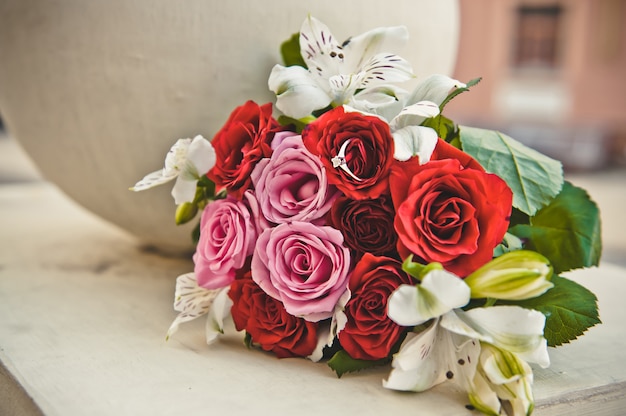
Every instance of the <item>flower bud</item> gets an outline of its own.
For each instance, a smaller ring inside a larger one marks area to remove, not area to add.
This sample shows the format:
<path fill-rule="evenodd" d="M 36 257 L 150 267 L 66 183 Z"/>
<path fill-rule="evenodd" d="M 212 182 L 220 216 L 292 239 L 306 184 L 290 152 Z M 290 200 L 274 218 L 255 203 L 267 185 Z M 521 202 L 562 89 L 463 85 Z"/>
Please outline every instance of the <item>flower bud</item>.
<path fill-rule="evenodd" d="M 552 275 L 553 270 L 548 259 L 536 252 L 527 250 L 516 250 L 502 255 L 481 267 L 465 278 L 465 282 L 471 289 L 471 298 L 490 298 L 510 300 L 521 300 L 536 297 L 544 293 L 554 286 L 549 280 Z"/>
<path fill-rule="evenodd" d="M 532 393 L 533 374 L 529 365 L 515 354 L 486 343 L 481 343 L 481 350 L 478 367 L 469 394 L 470 402 L 479 410 L 484 413 L 497 415 L 501 414 L 500 403 L 505 410 L 506 414 L 521 415 L 528 415 L 532 413 L 534 406 L 534 401 Z"/>
<path fill-rule="evenodd" d="M 198 211 L 198 207 L 196 203 L 192 202 L 185 202 L 178 205 L 175 214 L 175 221 L 176 225 L 180 225 L 184 224 L 188 222 L 194 218 Z"/>

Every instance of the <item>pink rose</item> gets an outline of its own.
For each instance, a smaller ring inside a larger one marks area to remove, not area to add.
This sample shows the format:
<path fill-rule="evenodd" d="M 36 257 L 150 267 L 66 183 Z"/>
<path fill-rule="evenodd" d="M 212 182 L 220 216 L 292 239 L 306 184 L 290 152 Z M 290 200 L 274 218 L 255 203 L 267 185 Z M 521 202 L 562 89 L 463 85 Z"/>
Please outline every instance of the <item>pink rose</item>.
<path fill-rule="evenodd" d="M 326 173 L 319 158 L 308 151 L 305 147 L 299 135 L 279 133 L 281 140 L 271 157 L 263 159 L 259 162 L 252 173 L 252 181 L 261 210 L 269 222 L 280 223 L 296 221 L 315 222 L 322 217 L 330 210 L 333 201 L 338 195 L 337 188 L 329 185 Z"/>
<path fill-rule="evenodd" d="M 253 197 L 246 193 L 246 202 L 238 200 L 230 196 L 225 199 L 217 200 L 208 204 L 203 211 L 200 226 L 200 238 L 193 258 L 195 265 L 194 271 L 199 285 L 208 289 L 215 289 L 227 286 L 234 280 L 236 270 L 243 267 L 248 256 L 252 254 L 258 233 L 253 211 L 258 211 L 245 202 L 256 203 Z"/>
<path fill-rule="evenodd" d="M 339 231 L 327 226 L 319 226 L 306 222 L 282 223 L 274 228 L 267 229 L 259 236 L 252 259 L 252 278 L 268 295 L 281 301 L 288 313 L 314 322 L 331 317 L 339 298 L 346 292 L 349 278 L 350 258 L 349 250 L 343 246 L 343 236 Z"/>

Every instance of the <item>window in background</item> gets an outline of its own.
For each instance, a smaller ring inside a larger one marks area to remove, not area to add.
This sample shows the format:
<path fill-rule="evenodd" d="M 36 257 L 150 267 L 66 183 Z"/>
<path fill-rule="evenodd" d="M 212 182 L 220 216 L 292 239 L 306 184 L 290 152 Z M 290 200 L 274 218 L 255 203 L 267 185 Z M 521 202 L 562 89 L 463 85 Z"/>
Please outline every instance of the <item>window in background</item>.
<path fill-rule="evenodd" d="M 517 34 L 514 52 L 514 66 L 518 68 L 556 68 L 559 63 L 559 55 L 558 51 L 559 41 L 558 37 L 560 21 L 562 14 L 562 9 L 558 6 L 520 6 L 517 10 Z"/>

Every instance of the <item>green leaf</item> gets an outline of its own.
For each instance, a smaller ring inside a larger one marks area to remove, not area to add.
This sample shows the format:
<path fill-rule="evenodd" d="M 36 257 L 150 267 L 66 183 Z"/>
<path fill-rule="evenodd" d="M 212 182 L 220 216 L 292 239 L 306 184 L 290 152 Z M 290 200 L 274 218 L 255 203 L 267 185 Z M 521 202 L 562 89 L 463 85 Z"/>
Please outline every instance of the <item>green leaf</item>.
<path fill-rule="evenodd" d="M 530 225 L 521 224 L 510 228 L 509 232 L 527 241 L 524 247 L 537 251 L 550 259 L 556 273 L 578 268 L 595 266 L 599 264 L 602 249 L 601 234 L 601 223 L 599 209 L 595 202 L 591 200 L 586 191 L 565 181 L 562 192 L 546 207 L 539 211 L 535 216 L 530 218 Z"/>
<path fill-rule="evenodd" d="M 328 366 L 333 369 L 339 378 L 346 373 L 351 372 L 355 372 L 374 367 L 384 365 L 390 362 L 391 358 L 386 358 L 379 360 L 360 360 L 352 358 L 345 350 L 339 350 L 328 362 Z"/>
<path fill-rule="evenodd" d="M 458 126 L 451 120 L 441 114 L 437 115 L 439 116 L 432 117 L 425 120 L 422 124 L 424 126 L 433 128 L 437 132 L 438 136 L 444 140 L 449 143 L 458 138 L 459 134 Z"/>
<path fill-rule="evenodd" d="M 550 280 L 555 286 L 539 297 L 513 303 L 522 307 L 538 310 L 546 316 L 546 322 L 544 334 L 549 346 L 553 347 L 568 343 L 584 333 L 589 328 L 602 322 L 599 317 L 596 296 L 586 288 L 568 279 L 556 275 Z"/>
<path fill-rule="evenodd" d="M 286 66 L 301 66 L 307 68 L 306 64 L 303 59 L 301 55 L 299 39 L 299 33 L 295 33 L 286 41 L 281 44 L 280 50 L 283 61 Z"/>
<path fill-rule="evenodd" d="M 460 130 L 460 137 L 463 150 L 474 158 L 489 172 L 496 174 L 506 182 L 513 192 L 513 206 L 531 216 L 548 203 L 560 192 L 563 184 L 563 169 L 561 163 L 542 154 L 499 132 L 462 126 Z"/>
<path fill-rule="evenodd" d="M 441 104 L 440 107 L 440 111 L 442 111 L 446 104 L 449 102 L 458 95 L 464 92 L 469 91 L 470 88 L 478 84 L 482 79 L 482 77 L 478 77 L 478 78 L 473 79 L 466 83 L 466 87 L 461 88 L 457 88 L 452 91 Z"/>
<path fill-rule="evenodd" d="M 308 119 L 301 120 L 295 119 L 284 115 L 280 115 L 277 120 L 280 125 L 288 127 L 292 126 L 296 133 L 300 134 L 303 131 L 307 124 Z"/>

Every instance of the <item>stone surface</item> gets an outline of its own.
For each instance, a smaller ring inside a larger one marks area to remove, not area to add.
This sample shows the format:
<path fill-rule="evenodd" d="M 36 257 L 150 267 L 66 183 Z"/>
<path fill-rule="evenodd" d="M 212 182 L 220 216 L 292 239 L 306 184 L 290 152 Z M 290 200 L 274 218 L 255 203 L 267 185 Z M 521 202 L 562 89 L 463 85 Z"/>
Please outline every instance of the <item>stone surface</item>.
<path fill-rule="evenodd" d="M 71 202 L 53 186 L 42 182 L 0 185 L 0 362 L 45 415 L 134 415 L 266 414 L 285 415 L 354 414 L 362 415 L 405 414 L 436 415 L 469 415 L 466 397 L 447 383 L 424 394 L 402 394 L 383 389 L 380 382 L 389 372 L 387 367 L 336 378 L 327 366 L 299 359 L 279 360 L 268 354 L 244 348 L 241 335 L 228 335 L 212 346 L 205 345 L 202 321 L 187 324 L 167 343 L 163 337 L 176 312 L 171 308 L 175 277 L 192 269 L 189 259 L 171 258 L 140 250 L 135 240 Z M 535 368 L 536 415 L 613 415 L 626 404 L 626 309 L 622 307 L 626 289 L 626 270 L 608 263 L 599 268 L 583 270 L 568 275 L 598 294 L 603 325 L 591 328 L 585 337 L 550 352 L 552 364 L 548 369 Z M 5 414 L 14 396 L 0 397 L 0 413 Z M 16 414 L 37 414 L 35 409 L 23 407 Z"/>

